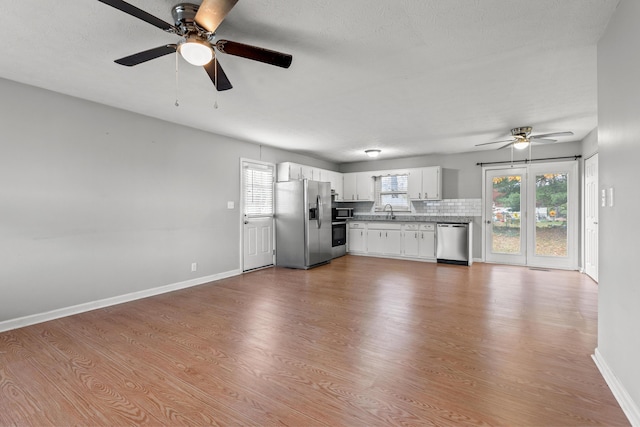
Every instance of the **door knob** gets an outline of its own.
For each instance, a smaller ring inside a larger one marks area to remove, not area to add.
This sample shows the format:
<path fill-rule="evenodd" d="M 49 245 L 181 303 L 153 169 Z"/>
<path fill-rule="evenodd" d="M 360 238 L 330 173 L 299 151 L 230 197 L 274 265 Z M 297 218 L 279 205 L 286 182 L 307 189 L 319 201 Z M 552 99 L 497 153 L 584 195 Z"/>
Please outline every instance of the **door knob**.
<path fill-rule="evenodd" d="M 249 221 L 244 221 L 244 223 L 245 225 L 249 223 Z"/>

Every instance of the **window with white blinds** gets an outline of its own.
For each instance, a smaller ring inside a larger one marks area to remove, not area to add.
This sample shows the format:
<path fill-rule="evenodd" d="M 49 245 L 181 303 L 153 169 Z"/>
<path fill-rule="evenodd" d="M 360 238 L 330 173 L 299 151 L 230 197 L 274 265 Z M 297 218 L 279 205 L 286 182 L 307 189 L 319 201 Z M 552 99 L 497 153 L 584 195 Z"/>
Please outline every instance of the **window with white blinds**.
<path fill-rule="evenodd" d="M 406 211 L 410 210 L 410 203 L 408 195 L 408 175 L 402 174 L 398 175 L 379 176 L 375 177 L 375 208 L 380 211 L 384 210 L 385 206 L 390 205 L 392 206 L 394 211 Z"/>
<path fill-rule="evenodd" d="M 273 200 L 274 196 L 274 170 L 272 166 L 256 164 L 244 164 L 244 214 L 250 217 L 265 216 L 271 216 L 274 212 Z"/>

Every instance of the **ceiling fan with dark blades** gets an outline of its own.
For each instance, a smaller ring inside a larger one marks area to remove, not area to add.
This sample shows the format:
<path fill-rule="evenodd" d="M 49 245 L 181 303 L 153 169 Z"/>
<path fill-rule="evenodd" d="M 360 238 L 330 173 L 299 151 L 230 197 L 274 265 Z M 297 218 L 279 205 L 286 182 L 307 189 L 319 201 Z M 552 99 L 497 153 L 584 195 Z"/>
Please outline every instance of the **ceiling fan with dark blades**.
<path fill-rule="evenodd" d="M 167 44 L 115 60 L 118 64 L 126 66 L 134 66 L 178 51 L 186 61 L 194 65 L 203 66 L 218 91 L 231 89 L 232 86 L 216 57 L 215 50 L 227 54 L 245 58 L 288 69 L 292 61 L 292 55 L 232 41 L 226 40 L 215 40 L 215 32 L 226 16 L 239 0 L 203 0 L 201 4 L 181 3 L 174 6 L 171 11 L 175 24 L 168 23 L 122 0 L 97 0 L 168 32 L 179 36 L 183 39 L 178 44 Z"/>
<path fill-rule="evenodd" d="M 575 135 L 572 131 L 555 132 L 543 134 L 531 135 L 532 130 L 532 126 L 527 126 L 523 127 L 519 127 L 511 129 L 512 139 L 508 140 L 495 141 L 486 143 L 477 144 L 474 146 L 482 146 L 494 144 L 505 143 L 506 144 L 498 148 L 498 150 L 512 146 L 517 149 L 525 149 L 532 143 L 539 143 L 544 144 L 555 143 L 558 141 L 554 139 L 548 139 L 551 137 L 558 137 Z"/>

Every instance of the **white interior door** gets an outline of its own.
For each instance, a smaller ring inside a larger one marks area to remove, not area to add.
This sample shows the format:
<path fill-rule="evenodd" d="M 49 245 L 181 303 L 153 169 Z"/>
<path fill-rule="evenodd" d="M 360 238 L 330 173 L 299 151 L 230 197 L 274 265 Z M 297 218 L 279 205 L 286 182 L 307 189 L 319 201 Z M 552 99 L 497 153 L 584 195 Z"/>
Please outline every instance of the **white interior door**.
<path fill-rule="evenodd" d="M 242 175 L 241 179 L 242 193 L 241 201 L 242 209 L 242 231 L 243 271 L 274 265 L 274 190 L 275 166 L 269 163 L 245 160 L 241 160 Z"/>
<path fill-rule="evenodd" d="M 596 154 L 585 161 L 585 223 L 584 240 L 585 244 L 584 248 L 585 254 L 585 272 L 597 282 L 598 280 L 598 234 L 599 208 L 598 185 L 598 154 Z"/>
<path fill-rule="evenodd" d="M 485 169 L 485 210 L 484 214 L 485 240 L 485 261 L 490 262 L 550 268 L 577 269 L 578 237 L 578 184 L 577 161 L 533 164 L 517 168 Z"/>

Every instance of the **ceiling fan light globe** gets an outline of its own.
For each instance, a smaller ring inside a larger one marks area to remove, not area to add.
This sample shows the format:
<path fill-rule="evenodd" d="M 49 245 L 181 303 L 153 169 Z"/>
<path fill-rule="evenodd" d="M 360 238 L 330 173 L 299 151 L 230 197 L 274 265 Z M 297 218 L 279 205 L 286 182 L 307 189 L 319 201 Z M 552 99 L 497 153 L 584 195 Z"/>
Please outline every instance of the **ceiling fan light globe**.
<path fill-rule="evenodd" d="M 183 58 L 192 65 L 201 66 L 205 65 L 213 59 L 214 54 L 212 48 L 206 43 L 199 40 L 192 39 L 188 39 L 179 45 L 179 51 Z"/>
<path fill-rule="evenodd" d="M 530 142 L 528 141 L 516 141 L 518 142 L 514 142 L 513 147 L 516 149 L 520 150 L 524 149 L 528 147 Z"/>

